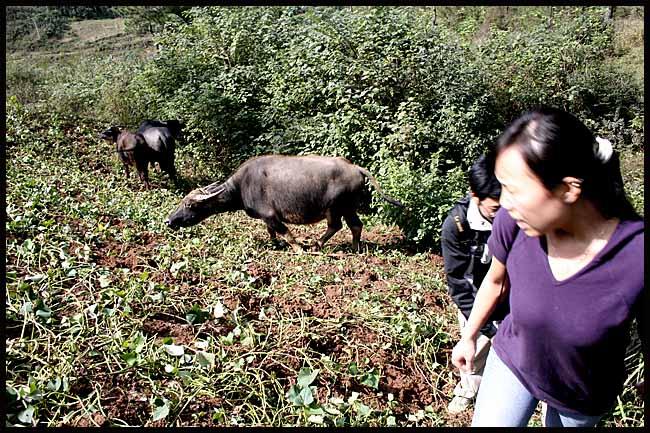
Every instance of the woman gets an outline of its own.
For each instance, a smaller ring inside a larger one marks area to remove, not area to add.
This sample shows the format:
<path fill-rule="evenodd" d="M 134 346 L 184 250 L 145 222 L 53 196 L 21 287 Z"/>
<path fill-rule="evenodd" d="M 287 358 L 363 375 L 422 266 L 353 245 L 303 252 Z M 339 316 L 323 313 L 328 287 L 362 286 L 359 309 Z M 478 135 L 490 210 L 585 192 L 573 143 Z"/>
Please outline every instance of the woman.
<path fill-rule="evenodd" d="M 617 157 L 607 140 L 596 139 L 584 124 L 570 114 L 554 108 L 541 108 L 525 114 L 511 124 L 496 142 L 495 174 L 502 186 L 501 209 L 496 215 L 488 244 L 494 258 L 479 290 L 467 324 L 452 354 L 452 363 L 463 371 L 472 372 L 476 336 L 502 295 L 508 292 L 511 310 L 497 331 L 486 365 L 474 412 L 473 426 L 526 426 L 539 401 L 547 403 L 545 426 L 594 426 L 613 405 L 622 389 L 625 377 L 624 357 L 630 322 L 636 313 L 639 322 L 644 291 L 643 244 L 644 223 L 625 196 Z M 644 344 L 643 326 L 638 326 Z"/>

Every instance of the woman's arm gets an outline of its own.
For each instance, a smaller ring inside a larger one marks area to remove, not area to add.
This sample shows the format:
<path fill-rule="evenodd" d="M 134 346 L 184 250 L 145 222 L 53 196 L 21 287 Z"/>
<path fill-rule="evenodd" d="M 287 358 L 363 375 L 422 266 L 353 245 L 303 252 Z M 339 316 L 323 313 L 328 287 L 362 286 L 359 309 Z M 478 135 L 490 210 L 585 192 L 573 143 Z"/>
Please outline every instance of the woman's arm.
<path fill-rule="evenodd" d="M 488 271 L 477 293 L 475 301 L 469 318 L 467 324 L 464 328 L 462 338 L 467 338 L 476 339 L 480 330 L 505 294 L 508 290 L 506 266 L 497 259 L 493 257 Z"/>
<path fill-rule="evenodd" d="M 481 328 L 486 322 L 497 305 L 509 289 L 509 284 L 505 265 L 499 261 L 496 257 L 493 256 L 490 267 L 477 293 L 474 304 L 466 325 L 461 332 L 461 339 L 454 349 L 452 355 L 452 361 L 454 365 L 460 369 L 469 373 L 473 371 L 473 361 L 475 353 L 475 345 L 476 339 Z"/>

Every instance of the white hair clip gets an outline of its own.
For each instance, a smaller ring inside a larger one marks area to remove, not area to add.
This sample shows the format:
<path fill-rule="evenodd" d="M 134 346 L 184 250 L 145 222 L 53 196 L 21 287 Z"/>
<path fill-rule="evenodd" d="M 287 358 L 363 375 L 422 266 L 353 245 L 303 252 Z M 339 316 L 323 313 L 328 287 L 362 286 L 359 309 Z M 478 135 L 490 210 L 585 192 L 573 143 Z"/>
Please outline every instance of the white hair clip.
<path fill-rule="evenodd" d="M 596 151 L 596 155 L 603 163 L 607 163 L 611 157 L 613 153 L 613 147 L 610 141 L 604 138 L 600 137 L 596 137 L 597 146 Z"/>

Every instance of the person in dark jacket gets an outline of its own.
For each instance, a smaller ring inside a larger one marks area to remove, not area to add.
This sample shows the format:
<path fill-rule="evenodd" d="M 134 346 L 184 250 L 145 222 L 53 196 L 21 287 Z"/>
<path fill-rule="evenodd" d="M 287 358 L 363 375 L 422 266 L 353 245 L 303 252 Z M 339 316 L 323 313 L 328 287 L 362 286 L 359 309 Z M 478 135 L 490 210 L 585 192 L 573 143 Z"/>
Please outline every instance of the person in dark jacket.
<path fill-rule="evenodd" d="M 441 235 L 444 264 L 449 293 L 458 308 L 458 318 L 461 331 L 470 314 L 478 289 L 490 265 L 491 257 L 487 244 L 487 240 L 491 233 L 491 223 L 499 207 L 499 197 L 502 189 L 494 174 L 494 159 L 483 154 L 471 167 L 469 173 L 470 194 L 459 200 L 449 213 L 443 224 Z M 459 413 L 468 408 L 478 391 L 486 358 L 490 348 L 491 338 L 495 335 L 497 323 L 507 314 L 507 302 L 503 302 L 494 312 L 483 328 L 477 342 L 477 348 L 474 371 L 470 373 L 461 372 L 461 378 L 454 390 L 454 397 L 447 408 L 450 413 Z"/>

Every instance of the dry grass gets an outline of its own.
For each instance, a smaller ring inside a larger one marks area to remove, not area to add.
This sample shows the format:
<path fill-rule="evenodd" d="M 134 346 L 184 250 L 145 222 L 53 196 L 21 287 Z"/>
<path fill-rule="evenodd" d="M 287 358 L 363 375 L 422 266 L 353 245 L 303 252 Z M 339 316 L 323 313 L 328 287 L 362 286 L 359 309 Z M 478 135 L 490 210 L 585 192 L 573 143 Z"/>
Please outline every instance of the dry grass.
<path fill-rule="evenodd" d="M 635 17 L 626 17 L 625 19 L 615 20 L 615 50 L 618 55 L 611 60 L 618 66 L 628 71 L 631 71 L 642 87 L 644 80 L 644 24 L 643 19 Z"/>
<path fill-rule="evenodd" d="M 125 26 L 123 18 L 110 19 L 90 20 L 76 21 L 71 23 L 71 28 L 60 42 L 63 43 L 68 43 L 76 41 L 87 42 L 94 42 L 101 39 L 114 36 L 125 34 Z"/>

